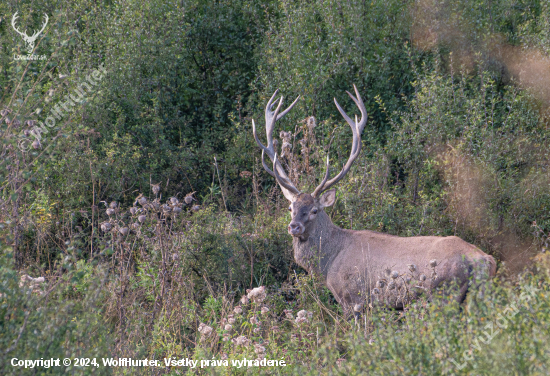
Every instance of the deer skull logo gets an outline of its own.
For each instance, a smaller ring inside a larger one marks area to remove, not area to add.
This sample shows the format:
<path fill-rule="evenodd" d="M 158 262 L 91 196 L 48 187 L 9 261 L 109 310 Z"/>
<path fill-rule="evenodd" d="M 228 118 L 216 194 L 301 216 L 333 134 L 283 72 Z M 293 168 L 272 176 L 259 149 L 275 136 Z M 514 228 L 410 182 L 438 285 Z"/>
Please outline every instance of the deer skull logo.
<path fill-rule="evenodd" d="M 46 13 L 44 16 L 45 16 L 45 21 L 42 27 L 39 31 L 37 31 L 31 36 L 27 35 L 26 32 L 26 28 L 24 33 L 18 30 L 15 24 L 17 17 L 18 19 L 17 13 L 19 12 L 17 12 L 13 15 L 11 24 L 14 30 L 23 37 L 24 40 L 27 44 L 27 50 L 29 54 L 33 54 L 32 53 L 35 47 L 35 42 L 39 35 L 40 35 L 47 25 L 49 19 Z"/>

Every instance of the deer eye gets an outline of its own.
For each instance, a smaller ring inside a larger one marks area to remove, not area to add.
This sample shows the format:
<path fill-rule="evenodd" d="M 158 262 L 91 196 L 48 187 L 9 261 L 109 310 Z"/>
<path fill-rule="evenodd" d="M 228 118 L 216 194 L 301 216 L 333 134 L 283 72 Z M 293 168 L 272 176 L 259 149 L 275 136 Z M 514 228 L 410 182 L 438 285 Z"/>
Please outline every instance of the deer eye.
<path fill-rule="evenodd" d="M 317 214 L 317 210 L 315 207 L 312 211 L 312 214 Z"/>
<path fill-rule="evenodd" d="M 289 211 L 292 211 L 292 207 L 290 206 L 288 207 Z"/>

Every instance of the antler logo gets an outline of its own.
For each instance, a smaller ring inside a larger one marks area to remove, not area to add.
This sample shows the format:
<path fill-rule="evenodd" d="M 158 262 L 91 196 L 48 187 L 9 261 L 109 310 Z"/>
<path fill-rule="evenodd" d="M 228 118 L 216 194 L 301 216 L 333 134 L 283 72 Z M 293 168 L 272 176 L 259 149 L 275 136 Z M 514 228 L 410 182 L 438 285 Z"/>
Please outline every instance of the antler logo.
<path fill-rule="evenodd" d="M 11 24 L 14 30 L 23 37 L 24 40 L 27 44 L 27 50 L 29 54 L 32 54 L 34 50 L 35 46 L 35 41 L 45 28 L 47 25 L 49 19 L 46 13 L 45 16 L 45 20 L 44 24 L 40 30 L 35 32 L 32 36 L 28 36 L 26 33 L 26 28 L 24 33 L 18 30 L 15 24 L 17 17 L 18 19 L 17 15 L 18 11 L 13 15 Z"/>

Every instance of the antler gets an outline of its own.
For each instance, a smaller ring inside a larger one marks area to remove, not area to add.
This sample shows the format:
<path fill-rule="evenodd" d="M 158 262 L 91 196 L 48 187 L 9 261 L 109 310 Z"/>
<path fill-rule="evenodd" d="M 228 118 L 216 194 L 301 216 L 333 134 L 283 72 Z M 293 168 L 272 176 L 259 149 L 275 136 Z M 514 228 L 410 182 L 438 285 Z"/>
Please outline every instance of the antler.
<path fill-rule="evenodd" d="M 19 13 L 17 12 L 16 11 L 12 18 L 12 23 L 11 23 L 14 30 L 19 34 L 25 38 L 29 36 L 26 35 L 26 29 L 25 32 L 21 32 L 16 28 L 15 23 L 15 22 L 18 17 L 17 14 Z"/>
<path fill-rule="evenodd" d="M 42 29 L 34 33 L 30 38 L 31 40 L 35 40 L 40 33 L 44 30 L 47 25 L 49 18 L 46 13 L 45 15 L 44 13 L 45 19 L 45 21 L 43 26 Z"/>
<path fill-rule="evenodd" d="M 267 143 L 267 147 L 262 144 L 258 138 L 254 121 L 252 120 L 254 138 L 259 146 L 262 150 L 262 164 L 264 168 L 271 176 L 275 177 L 282 189 L 287 191 L 293 195 L 298 195 L 300 192 L 293 184 L 288 177 L 281 164 L 277 160 L 273 142 L 273 132 L 276 121 L 285 116 L 293 107 L 297 102 L 300 97 L 299 95 L 296 99 L 289 107 L 279 114 L 279 111 L 283 103 L 283 97 L 279 97 L 277 108 L 272 112 L 272 108 L 275 102 L 273 101 L 278 92 L 278 88 L 268 102 L 265 111 Z M 264 158 L 264 154 L 267 154 L 270 159 L 273 163 L 273 171 L 266 165 Z"/>
<path fill-rule="evenodd" d="M 294 186 L 288 178 L 285 178 L 279 175 L 278 170 L 283 170 L 277 158 L 277 154 L 275 152 L 275 157 L 273 163 L 273 176 L 274 176 L 276 180 L 282 188 L 287 190 L 296 195 L 300 193 L 298 189 Z"/>
<path fill-rule="evenodd" d="M 353 84 L 356 96 L 355 97 L 347 91 L 346 92 L 356 104 L 361 113 L 361 119 L 359 123 L 357 121 L 357 116 L 355 116 L 355 122 L 350 118 L 340 106 L 334 97 L 334 101 L 339 111 L 351 127 L 353 136 L 352 143 L 352 147 L 349 159 L 339 174 L 327 182 L 329 171 L 328 157 L 327 160 L 327 169 L 325 177 L 319 186 L 314 191 L 312 195 L 314 197 L 319 197 L 320 194 L 338 182 L 347 174 L 355 160 L 356 160 L 360 153 L 361 147 L 361 135 L 368 118 L 366 109 L 357 89 Z"/>
<path fill-rule="evenodd" d="M 28 36 L 26 33 L 26 29 L 25 28 L 25 32 L 22 32 L 17 29 L 15 25 L 15 21 L 17 20 L 18 16 L 17 17 L 18 12 L 17 12 L 13 15 L 12 19 L 12 23 L 11 23 L 14 30 L 23 37 L 23 39 L 27 42 L 28 46 L 29 53 L 31 53 L 34 48 L 34 43 L 39 34 L 44 30 L 47 25 L 49 18 L 46 13 L 45 16 L 45 21 L 41 29 L 40 30 L 35 32 L 32 36 Z"/>

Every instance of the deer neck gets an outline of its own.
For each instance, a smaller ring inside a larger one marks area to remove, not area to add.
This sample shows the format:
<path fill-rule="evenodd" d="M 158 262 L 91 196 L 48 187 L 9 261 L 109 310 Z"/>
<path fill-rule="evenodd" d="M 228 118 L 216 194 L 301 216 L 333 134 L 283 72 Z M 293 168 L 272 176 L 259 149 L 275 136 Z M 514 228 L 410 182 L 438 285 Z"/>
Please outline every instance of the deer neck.
<path fill-rule="evenodd" d="M 342 248 L 340 242 L 343 238 L 340 234 L 344 231 L 333 224 L 326 212 L 323 210 L 317 215 L 316 224 L 312 232 L 307 239 L 302 239 L 295 237 L 293 241 L 294 254 L 296 262 L 310 273 L 314 273 L 320 276 L 326 281 L 328 271 L 334 260 Z"/>

